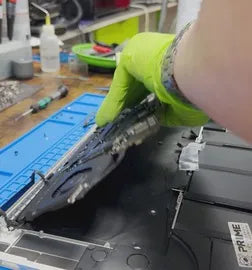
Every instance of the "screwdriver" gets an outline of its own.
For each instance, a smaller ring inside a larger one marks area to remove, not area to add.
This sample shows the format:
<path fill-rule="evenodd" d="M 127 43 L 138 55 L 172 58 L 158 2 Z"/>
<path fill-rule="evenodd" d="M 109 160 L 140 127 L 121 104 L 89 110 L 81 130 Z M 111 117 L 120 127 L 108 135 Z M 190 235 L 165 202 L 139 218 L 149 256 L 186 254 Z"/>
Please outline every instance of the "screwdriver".
<path fill-rule="evenodd" d="M 66 97 L 68 94 L 68 89 L 65 85 L 61 85 L 55 93 L 48 97 L 46 97 L 42 99 L 35 104 L 31 105 L 30 109 L 29 110 L 25 112 L 17 118 L 16 119 L 15 121 L 17 121 L 31 113 L 37 113 L 42 110 L 46 108 L 52 101 Z"/>

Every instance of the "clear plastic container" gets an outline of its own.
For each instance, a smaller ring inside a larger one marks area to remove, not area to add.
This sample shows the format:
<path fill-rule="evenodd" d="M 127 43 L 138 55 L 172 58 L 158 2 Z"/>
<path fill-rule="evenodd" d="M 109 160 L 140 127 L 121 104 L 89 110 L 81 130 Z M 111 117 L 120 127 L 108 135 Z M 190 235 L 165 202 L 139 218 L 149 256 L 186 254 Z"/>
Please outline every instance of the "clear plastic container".
<path fill-rule="evenodd" d="M 41 64 L 41 68 L 43 72 L 57 72 L 60 68 L 60 52 L 59 41 L 56 35 L 55 34 L 55 29 L 53 25 L 44 25 L 42 31 L 40 39 L 40 48 Z"/>
<path fill-rule="evenodd" d="M 80 61 L 77 56 L 73 53 L 71 53 L 69 54 L 68 63 L 69 71 L 70 71 L 75 74 L 77 74 L 81 76 L 88 76 L 88 64 L 85 63 Z"/>
<path fill-rule="evenodd" d="M 30 41 L 30 35 L 31 37 L 30 30 L 30 26 L 29 7 L 28 0 L 18 0 L 16 6 L 16 12 L 14 28 L 14 33 L 13 40 L 27 41 L 29 39 Z"/>

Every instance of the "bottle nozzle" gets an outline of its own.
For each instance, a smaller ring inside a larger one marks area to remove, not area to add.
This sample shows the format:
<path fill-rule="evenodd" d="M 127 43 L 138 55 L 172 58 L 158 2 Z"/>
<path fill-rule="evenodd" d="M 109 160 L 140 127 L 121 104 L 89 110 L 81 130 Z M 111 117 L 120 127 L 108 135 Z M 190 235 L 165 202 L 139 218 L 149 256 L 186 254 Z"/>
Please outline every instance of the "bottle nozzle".
<path fill-rule="evenodd" d="M 33 2 L 31 2 L 31 5 L 43 12 L 46 16 L 45 19 L 45 24 L 47 25 L 51 25 L 51 20 L 50 13 L 45 9 L 37 4 Z"/>
<path fill-rule="evenodd" d="M 51 20 L 50 15 L 46 15 L 46 17 L 45 21 L 46 25 L 51 25 Z"/>

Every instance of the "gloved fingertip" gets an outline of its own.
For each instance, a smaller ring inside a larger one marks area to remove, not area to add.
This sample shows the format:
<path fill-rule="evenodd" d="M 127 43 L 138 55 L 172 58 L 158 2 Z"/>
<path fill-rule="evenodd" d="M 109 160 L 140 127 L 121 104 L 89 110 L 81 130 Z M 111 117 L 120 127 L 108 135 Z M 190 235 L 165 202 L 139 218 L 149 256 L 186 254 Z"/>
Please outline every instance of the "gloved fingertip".
<path fill-rule="evenodd" d="M 96 117 L 95 120 L 96 124 L 98 127 L 102 127 L 106 125 L 107 123 L 105 120 L 99 117 Z"/>
<path fill-rule="evenodd" d="M 102 106 L 98 111 L 96 116 L 95 121 L 97 125 L 97 126 L 102 127 L 111 122 L 117 117 L 118 113 L 115 113 L 115 110 L 109 111 L 105 108 L 107 108 L 106 106 L 104 107 Z"/>
<path fill-rule="evenodd" d="M 101 127 L 107 124 L 107 121 L 105 117 L 104 118 L 104 113 L 102 109 L 102 106 L 98 111 L 95 118 L 96 125 L 99 127 Z"/>

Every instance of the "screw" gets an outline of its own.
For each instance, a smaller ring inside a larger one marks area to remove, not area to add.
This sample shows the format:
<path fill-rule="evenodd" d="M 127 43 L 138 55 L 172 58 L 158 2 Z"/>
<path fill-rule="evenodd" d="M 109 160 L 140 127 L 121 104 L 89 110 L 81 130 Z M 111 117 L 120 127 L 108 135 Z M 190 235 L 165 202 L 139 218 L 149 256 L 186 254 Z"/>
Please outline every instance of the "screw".
<path fill-rule="evenodd" d="M 84 188 L 87 189 L 89 188 L 89 184 L 85 183 L 84 184 Z"/>
<path fill-rule="evenodd" d="M 139 245 L 135 244 L 134 243 L 133 248 L 136 250 L 141 250 L 141 247 Z"/>
<path fill-rule="evenodd" d="M 43 230 L 40 230 L 39 233 L 39 238 L 43 238 L 43 234 L 44 234 Z"/>
<path fill-rule="evenodd" d="M 157 213 L 156 210 L 152 209 L 150 212 L 150 213 L 152 216 L 156 216 Z"/>

